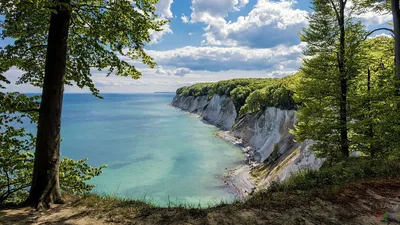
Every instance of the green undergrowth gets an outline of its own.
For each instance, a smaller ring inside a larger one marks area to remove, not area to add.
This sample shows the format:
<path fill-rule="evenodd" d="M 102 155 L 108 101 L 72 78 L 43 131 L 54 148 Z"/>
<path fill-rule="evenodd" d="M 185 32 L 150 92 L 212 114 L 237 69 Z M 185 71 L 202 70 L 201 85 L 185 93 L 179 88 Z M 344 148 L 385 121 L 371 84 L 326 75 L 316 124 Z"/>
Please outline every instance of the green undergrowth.
<path fill-rule="evenodd" d="M 229 201 L 221 200 L 211 201 L 207 203 L 199 204 L 201 203 L 191 203 L 183 201 L 174 201 L 172 200 L 168 201 L 167 205 L 163 206 L 153 203 L 151 197 L 144 196 L 143 198 L 139 198 L 135 199 L 131 198 L 126 198 L 112 195 L 102 194 L 97 194 L 89 193 L 79 196 L 69 195 L 69 197 L 75 198 L 74 204 L 78 205 L 82 204 L 89 207 L 95 207 L 100 205 L 104 208 L 110 209 L 117 208 L 151 208 L 156 209 L 156 208 L 191 209 L 207 209 L 217 207 L 225 206 L 236 203 L 240 202 L 239 200 Z"/>
<path fill-rule="evenodd" d="M 288 179 L 282 182 L 273 182 L 267 191 L 273 192 L 298 191 L 296 190 L 306 191 L 316 189 L 324 189 L 342 185 L 361 180 L 381 178 L 400 178 L 400 159 L 378 159 L 370 160 L 367 158 L 359 157 L 361 158 L 351 158 L 344 162 L 338 163 L 334 165 L 329 165 L 327 161 L 320 170 L 315 170 L 305 169 L 292 176 Z"/>

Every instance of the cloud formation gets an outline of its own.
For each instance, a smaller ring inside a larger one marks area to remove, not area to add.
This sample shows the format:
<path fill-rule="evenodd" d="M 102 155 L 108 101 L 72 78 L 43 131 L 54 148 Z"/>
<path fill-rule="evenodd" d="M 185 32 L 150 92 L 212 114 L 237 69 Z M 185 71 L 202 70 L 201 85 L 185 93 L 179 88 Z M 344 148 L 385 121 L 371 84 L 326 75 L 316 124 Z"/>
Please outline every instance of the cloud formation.
<path fill-rule="evenodd" d="M 280 44 L 293 45 L 299 44 L 299 40 L 298 33 L 303 27 L 307 25 L 307 12 L 303 10 L 294 9 L 295 1 L 284 1 L 274 2 L 266 0 L 259 0 L 247 16 L 239 16 L 235 22 L 226 21 L 225 17 L 231 12 L 237 11 L 242 7 L 248 4 L 248 0 L 228 0 L 218 1 L 218 4 L 213 3 L 216 1 L 204 0 L 193 0 L 192 7 L 191 22 L 202 22 L 207 24 L 204 35 L 205 39 L 203 44 L 227 46 L 245 46 L 259 48 L 273 47 Z"/>
<path fill-rule="evenodd" d="M 189 23 L 189 19 L 186 15 L 182 14 L 181 19 L 183 23 Z"/>
<path fill-rule="evenodd" d="M 147 51 L 149 55 L 153 57 L 158 64 L 165 66 L 171 66 L 179 68 L 187 68 L 191 70 L 204 70 L 213 71 L 236 70 L 266 70 L 270 71 L 283 69 L 281 65 L 290 66 L 289 70 L 294 68 L 296 69 L 300 66 L 302 53 L 306 46 L 303 42 L 302 44 L 286 47 L 288 46 L 280 45 L 272 48 L 258 49 L 254 49 L 242 47 L 224 47 L 206 46 L 200 47 L 188 46 L 176 49 L 164 51 L 157 51 L 151 50 Z"/>
<path fill-rule="evenodd" d="M 159 0 L 155 6 L 156 8 L 156 13 L 162 17 L 165 18 L 172 18 L 173 16 L 173 14 L 171 10 L 171 6 L 173 2 L 173 0 Z"/>
<path fill-rule="evenodd" d="M 171 6 L 173 2 L 173 0 L 159 0 L 155 6 L 156 8 L 156 12 L 160 17 L 158 18 L 163 19 L 168 19 L 173 18 L 173 14 L 171 10 Z M 173 32 L 170 26 L 170 24 L 166 24 L 162 27 L 163 31 L 158 31 L 150 30 L 150 40 L 151 40 L 149 44 L 156 44 L 161 42 L 164 35 L 168 34 L 172 34 Z"/>
<path fill-rule="evenodd" d="M 231 12 L 238 11 L 247 4 L 250 2 L 247 0 L 192 0 L 192 5 L 191 7 L 192 11 L 191 18 L 191 22 L 204 22 L 209 24 L 213 20 L 226 17 L 230 11 Z"/>
<path fill-rule="evenodd" d="M 156 71 L 157 74 L 159 74 L 173 76 L 183 77 L 191 73 L 193 72 L 190 69 L 186 68 L 179 68 L 167 70 L 163 69 L 163 68 L 161 65 Z"/>
<path fill-rule="evenodd" d="M 159 66 L 155 69 L 151 69 L 136 61 L 124 59 L 139 69 L 143 75 L 140 80 L 114 76 L 106 77 L 104 73 L 93 70 L 93 82 L 103 92 L 122 92 L 126 93 L 137 92 L 172 91 L 179 87 L 200 82 L 211 82 L 242 77 L 281 77 L 295 73 L 301 65 L 303 53 L 306 47 L 306 43 L 301 43 L 298 34 L 308 23 L 307 18 L 308 12 L 297 8 L 304 1 L 286 0 L 257 0 L 249 4 L 249 0 L 191 0 L 190 11 L 172 12 L 171 7 L 174 0 L 159 0 L 156 5 L 157 13 L 161 19 L 171 19 L 173 22 L 164 26 L 164 30 L 160 32 L 151 31 L 151 44 L 158 44 L 152 49 L 170 49 L 168 50 L 147 50 L 148 54 L 153 57 Z M 356 19 L 373 28 L 384 24 L 393 18 L 388 14 L 381 15 L 375 12 L 366 12 L 359 14 L 353 14 Z M 6 91 L 40 92 L 40 88 L 35 88 L 29 85 L 12 85 Z M 176 32 L 177 38 L 172 48 L 169 43 L 163 46 L 162 40 L 166 34 L 173 34 L 172 26 Z M 5 74 L 14 81 L 21 75 L 21 71 L 14 68 Z M 66 86 L 66 92 L 88 92 L 87 88 L 83 90 L 76 87 Z M 185 23 L 200 23 L 197 25 L 182 25 L 181 21 Z M 181 39 L 185 39 L 184 44 L 179 45 Z M 175 5 L 183 2 L 175 1 Z M 189 39 L 194 40 L 193 42 L 187 41 Z"/>

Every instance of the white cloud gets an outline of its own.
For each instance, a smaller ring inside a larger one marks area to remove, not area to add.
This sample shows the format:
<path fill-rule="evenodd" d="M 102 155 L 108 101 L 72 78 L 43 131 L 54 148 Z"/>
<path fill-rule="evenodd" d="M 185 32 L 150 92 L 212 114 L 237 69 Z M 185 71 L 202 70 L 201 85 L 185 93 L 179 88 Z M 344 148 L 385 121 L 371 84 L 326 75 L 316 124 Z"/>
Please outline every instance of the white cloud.
<path fill-rule="evenodd" d="M 159 0 L 156 5 L 155 4 L 157 14 L 158 14 L 163 18 L 172 18 L 173 16 L 173 14 L 171 10 L 171 6 L 173 2 L 173 0 Z"/>
<path fill-rule="evenodd" d="M 173 18 L 173 14 L 171 10 L 171 6 L 173 2 L 173 0 L 159 0 L 155 6 L 156 8 L 156 12 L 160 17 L 158 18 L 163 19 L 168 19 Z M 149 44 L 156 44 L 161 42 L 164 35 L 168 34 L 172 34 L 173 32 L 169 24 L 166 24 L 162 26 L 163 30 L 162 31 L 158 31 L 150 30 L 150 38 L 151 40 Z"/>
<path fill-rule="evenodd" d="M 234 22 L 224 20 L 228 12 L 237 10 L 237 5 L 244 5 L 249 2 L 244 0 L 240 3 L 236 0 L 227 0 L 221 1 L 217 4 L 210 6 L 211 3 L 216 1 L 194 1 L 192 7 L 192 22 L 203 22 L 207 24 L 205 31 L 203 44 L 230 46 L 238 46 L 261 47 L 263 48 L 276 46 L 280 44 L 293 45 L 299 44 L 300 41 L 298 35 L 302 28 L 306 26 L 308 22 L 306 17 L 308 13 L 304 10 L 294 9 L 295 1 L 284 1 L 274 2 L 267 0 L 259 0 L 258 2 L 247 16 L 241 16 Z"/>
<path fill-rule="evenodd" d="M 150 44 L 156 44 L 161 42 L 164 35 L 168 34 L 172 34 L 173 33 L 172 29 L 171 29 L 169 24 L 166 24 L 162 26 L 163 31 L 157 31 L 151 30 L 149 31 L 150 35 Z"/>
<path fill-rule="evenodd" d="M 355 6 L 352 0 L 348 0 L 346 7 L 346 13 L 349 14 L 357 20 L 362 22 L 364 25 L 369 26 L 381 25 L 392 21 L 392 17 L 391 13 L 385 12 L 378 12 L 377 10 L 369 9 L 365 9 L 361 11 L 356 10 L 357 7 L 353 7 Z"/>
<path fill-rule="evenodd" d="M 287 47 L 282 45 L 271 48 L 255 49 L 240 47 L 222 47 L 208 46 L 198 47 L 188 46 L 181 48 L 164 51 L 147 50 L 148 54 L 153 57 L 157 63 L 164 66 L 168 66 L 188 68 L 192 70 L 206 70 L 211 71 L 234 70 L 266 70 L 270 71 L 281 70 L 280 65 L 286 64 L 288 70 L 297 70 L 301 63 L 302 52 L 306 46 L 304 43 L 298 45 Z"/>
<path fill-rule="evenodd" d="M 204 36 L 203 45 L 236 46 L 246 46 L 256 48 L 267 48 L 276 46 L 282 44 L 289 45 L 298 45 L 300 41 L 298 33 L 308 24 L 307 16 L 308 12 L 304 10 L 296 9 L 297 2 L 292 0 L 283 0 L 279 1 L 265 0 L 259 0 L 252 10 L 245 16 L 240 16 L 234 21 L 227 21 L 226 18 L 229 12 L 236 11 L 242 5 L 246 5 L 249 1 L 227 0 L 219 1 L 215 4 L 210 0 L 192 0 L 192 9 L 191 22 L 202 22 L 206 24 Z M 354 18 L 364 23 L 367 27 L 370 26 L 382 25 L 392 20 L 391 14 L 381 14 L 372 10 L 361 13 L 353 13 Z M 347 6 L 348 13 L 354 5 L 350 0 Z"/>
<path fill-rule="evenodd" d="M 241 7 L 245 7 L 249 2 L 249 0 L 240 0 L 239 3 L 240 8 Z"/>
<path fill-rule="evenodd" d="M 192 5 L 191 7 L 192 11 L 191 18 L 191 22 L 201 22 L 210 23 L 212 20 L 226 17 L 230 12 L 239 11 L 243 7 L 250 1 L 246 0 L 240 0 L 240 2 L 237 0 L 192 0 Z"/>
<path fill-rule="evenodd" d="M 103 93 L 146 93 L 160 91 L 174 91 L 180 87 L 190 85 L 201 82 L 217 82 L 215 81 L 237 78 L 256 77 L 261 78 L 278 77 L 291 74 L 295 71 L 274 71 L 254 70 L 250 71 L 238 70 L 233 70 L 214 72 L 201 70 L 199 71 L 191 71 L 190 76 L 173 76 L 166 74 L 158 74 L 156 69 L 150 69 L 140 64 L 138 68 L 144 74 L 138 81 L 127 77 L 122 77 L 112 76 L 106 77 L 105 73 L 94 70 L 92 76 L 93 81 L 96 87 Z M 15 85 L 14 82 L 12 84 L 8 85 L 6 91 L 17 91 L 25 93 L 40 93 L 41 89 L 32 86 L 28 84 L 22 85 Z M 65 93 L 87 93 L 90 91 L 87 88 L 81 89 L 75 86 L 65 86 Z M 4 74 L 9 78 L 16 80 L 23 72 L 14 68 Z M 162 67 L 165 71 L 182 70 L 188 70 L 185 68 L 178 68 L 166 66 Z"/>
<path fill-rule="evenodd" d="M 368 39 L 370 39 L 378 37 L 394 37 L 392 35 L 385 33 L 377 33 L 375 34 L 374 34 L 368 37 Z"/>
<path fill-rule="evenodd" d="M 288 47 L 282 46 L 266 49 L 254 49 L 239 47 L 194 47 L 190 46 L 171 50 L 161 51 L 149 50 L 147 51 L 155 60 L 160 66 L 155 69 L 151 69 L 137 61 L 130 61 L 123 57 L 121 57 L 142 72 L 142 77 L 138 80 L 125 77 L 118 77 L 113 75 L 106 77 L 106 73 L 92 69 L 92 79 L 98 89 L 104 93 L 123 93 L 144 92 L 167 91 L 174 91 L 179 87 L 201 82 L 212 82 L 242 77 L 280 77 L 295 73 L 301 65 L 302 50 L 306 47 L 304 43 L 299 45 Z M 40 88 L 35 88 L 29 85 L 16 85 L 12 84 L 8 86 L 7 91 L 36 92 L 40 92 Z M 22 72 L 14 68 L 5 74 L 14 83 Z M 87 88 L 82 90 L 77 87 L 66 86 L 66 92 L 88 92 Z"/>
<path fill-rule="evenodd" d="M 186 15 L 182 14 L 181 19 L 183 23 L 189 23 L 189 19 Z"/>
<path fill-rule="evenodd" d="M 156 70 L 157 75 L 158 74 L 173 76 L 176 76 L 183 77 L 193 72 L 190 69 L 186 68 L 180 68 L 165 70 L 162 66 L 158 66 L 160 67 Z"/>
<path fill-rule="evenodd" d="M 371 12 L 366 12 L 358 15 L 354 15 L 355 19 L 359 20 L 364 24 L 367 26 L 371 26 L 384 24 L 390 22 L 392 22 L 392 15 L 390 14 L 379 14 L 378 12 L 374 12 L 370 11 Z"/>

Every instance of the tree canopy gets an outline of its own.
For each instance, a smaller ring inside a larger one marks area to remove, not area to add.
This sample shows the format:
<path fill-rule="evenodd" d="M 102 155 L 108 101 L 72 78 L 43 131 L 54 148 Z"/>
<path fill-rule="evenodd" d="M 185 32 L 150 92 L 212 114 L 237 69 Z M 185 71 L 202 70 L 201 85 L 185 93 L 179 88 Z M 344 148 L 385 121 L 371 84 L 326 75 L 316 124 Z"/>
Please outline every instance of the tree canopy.
<path fill-rule="evenodd" d="M 10 44 L 0 48 L 0 81 L 4 83 L 10 82 L 3 74 L 12 68 L 16 68 L 24 72 L 17 82 L 19 84 L 27 83 L 42 88 L 42 94 L 40 105 L 28 110 L 39 114 L 37 118 L 38 128 L 35 140 L 35 150 L 32 179 L 23 179 L 27 182 L 31 181 L 30 190 L 26 203 L 38 207 L 49 207 L 54 203 L 63 203 L 60 190 L 70 190 L 74 191 L 90 190 L 91 186 L 86 185 L 84 181 L 100 173 L 102 168 L 93 168 L 87 165 L 84 160 L 76 161 L 65 159 L 60 162 L 61 120 L 64 85 L 76 85 L 81 88 L 87 87 L 94 95 L 99 97 L 99 91 L 96 87 L 91 76 L 93 70 L 105 71 L 108 76 L 113 75 L 129 77 L 137 79 L 142 75 L 134 66 L 126 60 L 139 61 L 153 68 L 156 64 L 151 57 L 146 54 L 144 47 L 150 40 L 150 31 L 161 31 L 163 25 L 168 22 L 157 17 L 154 4 L 157 0 L 106 0 L 102 1 L 82 0 L 1 0 L 0 11 L 0 38 L 10 40 Z M 6 142 L 11 141 L 11 147 L 7 147 L 3 150 L 16 149 L 15 153 L 22 153 L 29 150 L 30 142 L 22 141 L 13 141 L 13 135 L 21 138 L 25 135 L 23 129 L 14 134 L 10 129 Z M 30 165 L 32 155 L 28 152 L 15 164 L 20 165 L 25 164 Z M 16 188 L 7 181 L 8 185 L 0 186 L 0 191 L 6 187 L 6 196 L 10 196 L 10 189 Z M 8 177 L 14 170 L 10 167 L 2 171 Z M 17 112 L 21 112 L 28 109 L 13 109 Z M 27 173 L 31 171 L 28 165 L 26 170 L 21 170 Z M 75 184 L 80 187 L 71 188 L 70 184 Z M 13 173 L 12 177 L 19 177 Z M 0 121 L 5 124 L 9 121 Z M 0 88 L 5 88 L 1 83 Z"/>
<path fill-rule="evenodd" d="M 29 83 L 39 87 L 43 86 L 49 27 L 51 13 L 61 4 L 71 10 L 71 16 L 68 39 L 67 65 L 65 79 L 65 85 L 76 85 L 81 88 L 88 87 L 93 94 L 98 96 L 99 92 L 91 78 L 93 70 L 105 71 L 109 76 L 110 74 L 138 79 L 141 75 L 140 71 L 126 61 L 127 59 L 138 60 L 152 67 L 156 66 L 153 59 L 144 52 L 144 47 L 150 40 L 150 30 L 159 31 L 167 21 L 158 18 L 155 12 L 155 0 L 137 0 L 133 2 L 128 0 L 109 1 L 75 0 L 69 2 L 41 0 L 1 0 L 0 13 L 5 18 L 0 21 L 1 31 L 0 35 L 2 39 L 8 38 L 14 42 L 0 49 L 0 80 L 7 80 L 2 74 L 13 66 L 25 72 L 17 83 Z"/>
<path fill-rule="evenodd" d="M 294 75 L 284 79 L 274 78 L 242 78 L 216 82 L 217 83 L 200 83 L 185 87 L 179 88 L 176 93 L 180 96 L 192 96 L 196 97 L 201 96 L 205 96 L 212 97 L 214 94 L 222 96 L 224 95 L 230 97 L 235 105 L 236 108 L 241 115 L 260 111 L 268 107 L 275 107 L 283 109 L 296 109 L 296 104 L 292 97 L 293 93 L 289 89 L 289 80 L 294 79 Z"/>

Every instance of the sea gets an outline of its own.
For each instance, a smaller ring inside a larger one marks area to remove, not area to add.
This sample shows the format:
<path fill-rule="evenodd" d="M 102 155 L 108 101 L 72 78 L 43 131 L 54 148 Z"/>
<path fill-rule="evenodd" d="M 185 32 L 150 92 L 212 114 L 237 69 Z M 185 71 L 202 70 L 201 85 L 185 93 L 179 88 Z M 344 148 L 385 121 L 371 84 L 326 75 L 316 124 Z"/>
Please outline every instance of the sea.
<path fill-rule="evenodd" d="M 88 182 L 95 185 L 93 192 L 103 195 L 142 200 L 160 206 L 186 205 L 191 206 L 210 206 L 225 202 L 230 202 L 236 199 L 236 194 L 221 178 L 226 171 L 239 165 L 245 158 L 241 149 L 219 138 L 216 134 L 219 130 L 215 127 L 205 123 L 197 116 L 184 112 L 169 105 L 175 93 L 156 93 L 152 94 L 102 94 L 103 99 L 99 99 L 89 94 L 64 94 L 61 135 L 62 136 L 61 155 L 77 160 L 87 158 L 90 165 L 96 166 L 107 165 L 102 174 Z"/>

